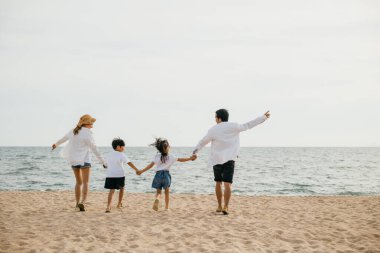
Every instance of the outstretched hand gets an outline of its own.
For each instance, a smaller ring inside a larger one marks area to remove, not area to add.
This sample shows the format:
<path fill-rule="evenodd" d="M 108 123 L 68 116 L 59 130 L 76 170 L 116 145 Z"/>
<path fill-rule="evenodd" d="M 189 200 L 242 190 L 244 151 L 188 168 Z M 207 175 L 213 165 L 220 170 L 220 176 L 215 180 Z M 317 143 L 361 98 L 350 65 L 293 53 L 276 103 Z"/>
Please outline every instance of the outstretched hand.
<path fill-rule="evenodd" d="M 193 154 L 190 158 L 191 161 L 193 161 L 197 159 L 197 155 Z"/>
<path fill-rule="evenodd" d="M 53 150 L 57 147 L 56 144 L 53 144 L 52 146 L 52 150 Z"/>
<path fill-rule="evenodd" d="M 268 119 L 270 116 L 270 112 L 268 111 L 264 114 Z"/>

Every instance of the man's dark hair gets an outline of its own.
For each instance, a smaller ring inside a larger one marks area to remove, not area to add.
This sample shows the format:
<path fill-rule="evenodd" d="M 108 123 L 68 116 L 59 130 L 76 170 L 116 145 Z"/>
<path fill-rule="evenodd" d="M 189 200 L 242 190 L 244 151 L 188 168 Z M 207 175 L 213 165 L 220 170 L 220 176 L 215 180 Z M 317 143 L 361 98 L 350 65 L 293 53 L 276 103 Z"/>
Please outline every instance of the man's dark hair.
<path fill-rule="evenodd" d="M 228 122 L 229 114 L 227 110 L 225 109 L 220 109 L 215 112 L 216 113 L 216 117 L 221 119 L 222 122 Z"/>
<path fill-rule="evenodd" d="M 116 139 L 113 139 L 112 144 L 113 149 L 116 150 L 117 146 L 123 147 L 124 145 L 125 147 L 125 143 L 122 139 L 118 138 L 114 138 Z"/>

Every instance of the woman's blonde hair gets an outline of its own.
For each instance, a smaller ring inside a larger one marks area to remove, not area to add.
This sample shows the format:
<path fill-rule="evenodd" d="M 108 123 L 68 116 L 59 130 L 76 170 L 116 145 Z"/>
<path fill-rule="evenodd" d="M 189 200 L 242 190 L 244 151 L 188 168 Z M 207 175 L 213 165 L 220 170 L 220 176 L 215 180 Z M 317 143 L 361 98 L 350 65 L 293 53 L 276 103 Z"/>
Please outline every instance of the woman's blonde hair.
<path fill-rule="evenodd" d="M 78 126 L 78 124 L 74 129 L 73 131 L 74 135 L 76 135 L 80 132 L 78 131 L 81 130 L 82 126 Z"/>
<path fill-rule="evenodd" d="M 81 129 L 83 125 L 87 125 L 92 124 L 96 121 L 96 119 L 87 114 L 85 115 L 83 115 L 80 119 L 77 125 L 74 129 L 73 131 L 74 135 L 77 135 Z"/>

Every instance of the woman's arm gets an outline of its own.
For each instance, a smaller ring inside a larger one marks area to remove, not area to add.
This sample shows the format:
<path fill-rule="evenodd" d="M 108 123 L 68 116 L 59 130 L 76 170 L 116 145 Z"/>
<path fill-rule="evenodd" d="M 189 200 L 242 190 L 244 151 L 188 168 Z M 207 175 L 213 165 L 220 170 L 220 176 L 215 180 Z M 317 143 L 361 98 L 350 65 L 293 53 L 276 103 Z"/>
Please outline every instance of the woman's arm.
<path fill-rule="evenodd" d="M 94 139 L 91 133 L 84 139 L 84 141 L 86 144 L 91 150 L 93 152 L 100 162 L 102 164 L 106 167 L 107 167 L 106 161 L 104 159 L 100 153 L 97 147 Z"/>
<path fill-rule="evenodd" d="M 150 169 L 154 166 L 154 164 L 156 163 L 152 162 L 142 170 L 137 173 L 139 175 Z"/>
<path fill-rule="evenodd" d="M 57 142 L 52 145 L 52 150 L 53 150 L 60 145 L 65 142 L 69 139 L 68 136 L 68 134 L 67 134 L 59 140 Z"/>

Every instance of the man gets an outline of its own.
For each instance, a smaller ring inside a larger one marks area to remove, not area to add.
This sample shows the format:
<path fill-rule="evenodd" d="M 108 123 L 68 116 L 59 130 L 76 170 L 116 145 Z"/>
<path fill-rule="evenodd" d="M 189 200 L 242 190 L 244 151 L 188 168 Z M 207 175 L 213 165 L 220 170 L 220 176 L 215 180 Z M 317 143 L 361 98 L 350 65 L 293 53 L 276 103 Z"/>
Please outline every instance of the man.
<path fill-rule="evenodd" d="M 216 111 L 215 117 L 216 125 L 209 129 L 209 130 L 205 137 L 201 139 L 192 154 L 197 154 L 200 150 L 210 142 L 211 142 L 211 148 L 209 165 L 213 166 L 214 174 L 214 181 L 216 182 L 215 191 L 218 203 L 218 207 L 216 212 L 223 212 L 223 214 L 228 215 L 228 206 L 231 195 L 231 185 L 233 181 L 233 177 L 235 164 L 235 160 L 237 159 L 240 147 L 239 134 L 243 131 L 250 129 L 264 122 L 270 115 L 268 110 L 264 115 L 257 118 L 244 124 L 241 124 L 228 122 L 229 114 L 226 109 L 220 109 Z M 222 209 L 222 181 L 224 185 L 224 206 Z"/>

